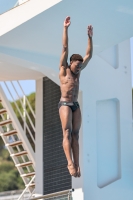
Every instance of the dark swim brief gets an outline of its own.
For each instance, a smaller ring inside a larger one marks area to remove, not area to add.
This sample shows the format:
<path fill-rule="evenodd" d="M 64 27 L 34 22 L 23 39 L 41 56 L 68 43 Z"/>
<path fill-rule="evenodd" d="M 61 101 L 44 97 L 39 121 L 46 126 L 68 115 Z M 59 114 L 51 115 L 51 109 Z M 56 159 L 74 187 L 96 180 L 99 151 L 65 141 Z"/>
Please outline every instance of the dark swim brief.
<path fill-rule="evenodd" d="M 58 108 L 60 108 L 62 106 L 69 106 L 71 109 L 73 113 L 77 108 L 79 108 L 80 107 L 78 102 L 72 102 L 60 101 L 58 104 Z"/>

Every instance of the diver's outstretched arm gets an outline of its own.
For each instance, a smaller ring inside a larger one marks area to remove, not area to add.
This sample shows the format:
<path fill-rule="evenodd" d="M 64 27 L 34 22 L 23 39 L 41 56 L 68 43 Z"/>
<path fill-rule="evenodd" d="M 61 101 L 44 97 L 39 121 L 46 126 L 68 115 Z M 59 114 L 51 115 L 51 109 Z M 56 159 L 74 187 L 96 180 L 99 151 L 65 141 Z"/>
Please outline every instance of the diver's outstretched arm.
<path fill-rule="evenodd" d="M 93 47 L 93 43 L 92 39 L 93 33 L 93 28 L 91 24 L 89 27 L 88 25 L 87 35 L 88 33 L 88 44 L 85 57 L 84 57 L 82 66 L 81 70 L 85 68 L 87 65 L 89 61 L 92 57 Z"/>
<path fill-rule="evenodd" d="M 71 22 L 70 21 L 70 17 L 69 16 L 67 17 L 66 18 L 64 22 L 63 32 L 63 36 L 62 41 L 63 46 L 60 62 L 60 67 L 63 67 L 61 66 L 66 67 L 67 67 L 67 63 L 68 51 L 68 28 Z"/>

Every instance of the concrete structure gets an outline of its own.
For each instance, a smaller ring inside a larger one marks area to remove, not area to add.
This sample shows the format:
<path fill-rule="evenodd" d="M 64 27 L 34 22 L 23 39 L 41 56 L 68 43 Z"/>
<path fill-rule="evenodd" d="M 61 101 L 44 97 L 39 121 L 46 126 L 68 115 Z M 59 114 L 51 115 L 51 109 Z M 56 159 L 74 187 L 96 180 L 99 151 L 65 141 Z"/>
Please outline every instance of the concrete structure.
<path fill-rule="evenodd" d="M 64 18 L 70 14 L 72 23 L 69 29 L 69 36 L 70 54 L 75 53 L 85 54 L 87 42 L 86 29 L 88 24 L 93 24 L 94 28 L 94 54 L 92 59 L 86 68 L 82 73 L 81 77 L 79 101 L 82 109 L 82 127 L 80 133 L 80 155 L 81 171 L 82 175 L 80 179 L 72 179 L 72 185 L 76 190 L 73 195 L 74 199 L 85 200 L 97 200 L 102 199 L 115 200 L 119 199 L 124 200 L 126 199 L 131 200 L 133 196 L 133 143 L 132 120 L 132 104 L 131 71 L 130 37 L 133 36 L 132 22 L 133 18 L 133 6 L 131 0 L 125 1 L 123 0 L 115 2 L 99 1 L 96 0 L 92 1 L 83 0 L 71 1 L 70 0 L 56 1 L 31 0 L 19 6 L 0 16 L 0 80 L 12 80 L 37 79 L 37 96 L 36 107 L 37 111 L 36 130 L 37 134 L 36 141 L 36 193 L 43 194 L 42 161 L 42 151 L 43 147 L 42 140 L 42 128 L 43 120 L 41 111 L 42 109 L 42 77 L 46 76 L 59 85 L 58 72 L 59 59 L 61 50 L 62 25 Z"/>

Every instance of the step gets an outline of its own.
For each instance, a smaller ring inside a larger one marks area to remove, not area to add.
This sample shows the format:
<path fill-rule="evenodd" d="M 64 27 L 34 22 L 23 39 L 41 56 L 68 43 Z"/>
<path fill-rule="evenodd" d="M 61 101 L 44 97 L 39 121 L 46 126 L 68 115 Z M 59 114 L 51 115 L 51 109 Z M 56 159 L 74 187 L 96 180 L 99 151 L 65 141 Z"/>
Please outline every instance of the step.
<path fill-rule="evenodd" d="M 0 126 L 2 126 L 12 123 L 11 119 L 7 119 L 9 120 L 5 120 L 0 122 Z"/>
<path fill-rule="evenodd" d="M 21 177 L 25 177 L 34 176 L 35 174 L 35 172 L 30 172 L 32 173 L 22 174 Z"/>
<path fill-rule="evenodd" d="M 12 135 L 17 134 L 17 131 L 16 130 L 13 130 L 3 133 L 0 134 L 2 136 L 8 136 Z"/>
<path fill-rule="evenodd" d="M 10 147 L 16 146 L 22 144 L 22 141 L 16 141 L 12 143 L 8 143 L 4 146 L 12 146 Z"/>
<path fill-rule="evenodd" d="M 32 165 L 34 164 L 30 161 L 27 162 L 14 165 L 17 167 L 23 167 L 31 165 Z"/>
<path fill-rule="evenodd" d="M 35 183 L 31 183 L 29 186 L 30 187 L 35 187 Z M 28 185 L 27 183 L 25 186 L 26 188 Z"/>
<path fill-rule="evenodd" d="M 18 152 L 10 155 L 11 157 L 15 157 L 16 155 L 16 157 L 21 156 L 29 153 L 26 151 L 20 151 L 22 152 Z"/>
<path fill-rule="evenodd" d="M 0 115 L 6 113 L 7 111 L 7 110 L 3 108 L 4 109 L 0 109 Z"/>

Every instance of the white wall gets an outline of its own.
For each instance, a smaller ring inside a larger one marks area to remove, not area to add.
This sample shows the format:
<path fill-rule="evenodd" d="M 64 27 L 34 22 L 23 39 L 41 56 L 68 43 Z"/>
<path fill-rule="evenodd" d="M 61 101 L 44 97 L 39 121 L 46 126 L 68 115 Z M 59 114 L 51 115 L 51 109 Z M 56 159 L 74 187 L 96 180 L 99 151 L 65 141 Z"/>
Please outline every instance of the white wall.
<path fill-rule="evenodd" d="M 130 40 L 127 40 L 114 47 L 111 48 L 94 57 L 90 62 L 87 67 L 82 73 L 81 78 L 81 84 L 83 104 L 82 118 L 83 118 L 82 124 L 83 130 L 83 168 L 82 172 L 83 180 L 83 186 L 84 200 L 102 200 L 106 199 L 111 200 L 126 199 L 131 200 L 133 196 L 133 192 L 132 188 L 133 182 L 133 146 L 132 123 L 132 110 L 131 75 Z M 73 198 L 77 200 L 77 197 Z"/>
<path fill-rule="evenodd" d="M 75 191 L 72 194 L 73 199 L 77 199 L 75 200 L 79 199 L 82 200 L 84 199 L 83 190 L 83 182 L 84 184 L 83 176 L 84 178 L 83 173 L 83 129 L 82 124 L 80 129 L 79 136 L 79 160 L 81 173 L 81 177 L 80 178 L 76 178 L 72 177 L 72 187 Z M 80 91 L 79 94 L 78 101 L 80 105 L 81 113 L 83 113 L 83 98 L 82 100 L 83 96 L 82 91 Z"/>
<path fill-rule="evenodd" d="M 36 165 L 35 170 L 36 174 L 35 183 L 36 187 L 35 189 L 35 193 L 38 194 L 42 195 L 43 193 L 43 78 L 36 80 L 36 126 L 35 147 L 35 157 Z"/>

